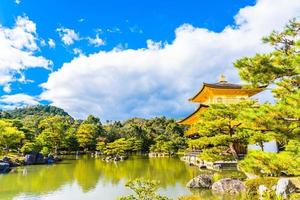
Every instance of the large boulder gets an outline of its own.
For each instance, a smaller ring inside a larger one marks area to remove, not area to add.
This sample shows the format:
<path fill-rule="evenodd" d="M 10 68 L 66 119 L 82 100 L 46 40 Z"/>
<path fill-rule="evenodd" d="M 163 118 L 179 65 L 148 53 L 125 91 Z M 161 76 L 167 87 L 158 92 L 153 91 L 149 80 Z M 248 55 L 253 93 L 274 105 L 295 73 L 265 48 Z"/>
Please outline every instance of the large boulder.
<path fill-rule="evenodd" d="M 0 162 L 0 174 L 3 173 L 8 173 L 10 171 L 10 167 L 9 163 L 4 162 Z"/>
<path fill-rule="evenodd" d="M 10 167 L 14 167 L 22 165 L 23 163 L 22 158 L 20 161 L 19 158 L 15 157 L 10 158 L 10 157 L 5 156 L 2 160 L 2 162 L 7 163 L 8 163 Z"/>
<path fill-rule="evenodd" d="M 212 190 L 217 193 L 223 193 L 236 194 L 242 192 L 246 190 L 246 188 L 243 182 L 239 180 L 228 178 L 224 178 L 226 179 L 222 179 L 212 184 Z"/>
<path fill-rule="evenodd" d="M 49 156 L 45 158 L 45 163 L 47 164 L 51 164 L 55 163 L 55 159 L 54 156 L 50 155 Z"/>
<path fill-rule="evenodd" d="M 31 154 L 27 154 L 24 156 L 25 160 L 24 161 L 26 165 L 30 165 L 35 164 L 36 157 L 36 153 L 29 153 Z"/>
<path fill-rule="evenodd" d="M 188 182 L 186 186 L 189 188 L 211 188 L 212 184 L 212 177 L 208 175 L 200 175 L 192 179 Z"/>
<path fill-rule="evenodd" d="M 296 188 L 294 184 L 287 178 L 280 178 L 277 183 L 276 188 L 276 194 L 277 196 L 281 196 L 284 200 L 285 199 L 292 193 L 296 191 Z"/>
<path fill-rule="evenodd" d="M 43 155 L 41 153 L 37 153 L 36 156 L 35 164 L 45 164 L 45 160 Z"/>
<path fill-rule="evenodd" d="M 45 162 L 44 156 L 40 153 L 32 152 L 29 154 L 27 154 L 23 157 L 25 158 L 24 161 L 25 165 L 41 164 L 45 164 L 46 160 Z"/>

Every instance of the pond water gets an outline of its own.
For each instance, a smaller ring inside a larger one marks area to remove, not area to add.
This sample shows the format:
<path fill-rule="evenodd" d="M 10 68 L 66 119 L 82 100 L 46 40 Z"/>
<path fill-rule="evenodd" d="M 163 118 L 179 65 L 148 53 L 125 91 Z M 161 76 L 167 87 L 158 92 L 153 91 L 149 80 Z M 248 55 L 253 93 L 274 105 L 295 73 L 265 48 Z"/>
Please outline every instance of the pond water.
<path fill-rule="evenodd" d="M 149 158 L 141 156 L 134 156 L 124 162 L 114 163 L 112 162 L 108 163 L 103 161 L 99 158 L 92 158 L 87 156 L 83 156 L 78 158 L 69 158 L 58 164 L 52 165 L 39 165 L 20 167 L 16 168 L 8 174 L 0 175 L 0 200 L 69 200 L 67 199 L 75 200 L 113 200 L 123 195 L 129 194 L 132 192 L 125 187 L 125 183 L 130 180 L 137 178 L 142 178 L 156 180 L 160 181 L 160 186 L 159 193 L 175 198 L 185 195 L 194 194 L 199 195 L 205 199 L 209 199 L 213 196 L 209 190 L 203 190 L 191 191 L 185 187 L 186 183 L 193 177 L 201 172 L 195 167 L 191 167 L 179 160 L 179 158 Z"/>

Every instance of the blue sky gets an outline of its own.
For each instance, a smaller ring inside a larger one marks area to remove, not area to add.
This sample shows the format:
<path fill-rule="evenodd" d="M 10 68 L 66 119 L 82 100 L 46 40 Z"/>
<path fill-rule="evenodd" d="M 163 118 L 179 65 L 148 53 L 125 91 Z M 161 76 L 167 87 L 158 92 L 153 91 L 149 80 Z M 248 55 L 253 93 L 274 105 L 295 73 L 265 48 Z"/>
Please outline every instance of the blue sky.
<path fill-rule="evenodd" d="M 0 93 L 2 110 L 20 106 L 49 103 L 63 108 L 75 117 L 83 118 L 88 114 L 94 114 L 105 120 L 123 119 L 129 117 L 149 117 L 165 115 L 169 117 L 181 118 L 193 110 L 195 106 L 190 104 L 185 100 L 200 88 L 202 82 L 215 82 L 220 73 L 224 73 L 230 81 L 240 82 L 236 71 L 231 64 L 236 58 L 270 50 L 260 42 L 260 38 L 274 29 L 280 28 L 290 19 L 299 13 L 299 3 L 295 0 L 288 1 L 278 0 L 261 0 L 257 1 L 245 0 L 217 0 L 203 1 L 191 0 L 141 1 L 135 0 L 103 1 L 89 0 L 85 1 L 57 0 L 36 1 L 32 0 L 2 0 L 0 4 L 0 45 L 4 44 L 0 50 L 8 53 L 0 56 Z"/>

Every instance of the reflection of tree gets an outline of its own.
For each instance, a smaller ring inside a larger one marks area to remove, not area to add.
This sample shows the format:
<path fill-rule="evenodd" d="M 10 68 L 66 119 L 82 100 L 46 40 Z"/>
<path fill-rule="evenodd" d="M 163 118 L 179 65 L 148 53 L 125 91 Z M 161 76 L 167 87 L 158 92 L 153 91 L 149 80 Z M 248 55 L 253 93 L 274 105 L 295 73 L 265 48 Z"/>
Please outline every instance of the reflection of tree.
<path fill-rule="evenodd" d="M 0 176 L 0 199 L 12 199 L 18 195 L 22 194 L 39 195 L 55 191 L 67 184 L 72 184 L 75 180 L 84 192 L 88 192 L 97 186 L 97 184 L 110 184 L 115 185 L 124 184 L 124 182 L 138 178 L 142 178 L 156 180 L 160 181 L 160 186 L 164 188 L 178 184 L 182 185 L 184 187 L 188 180 L 200 173 L 196 167 L 190 167 L 185 164 L 176 158 L 154 158 L 150 159 L 139 156 L 133 156 L 128 160 L 116 163 L 112 162 L 105 162 L 100 159 L 102 158 L 90 158 L 85 156 L 80 158 L 79 160 L 67 160 L 60 164 L 49 166 L 30 166 L 22 168 L 16 168 L 19 172 Z M 204 190 L 202 193 L 196 195 L 204 196 L 209 195 Z"/>
<path fill-rule="evenodd" d="M 97 160 L 92 159 L 88 160 L 84 159 L 80 159 L 75 162 L 74 176 L 75 178 L 78 183 L 78 184 L 82 189 L 85 192 L 87 192 L 96 187 L 99 177 L 100 172 L 95 167 L 95 161 Z"/>
<path fill-rule="evenodd" d="M 22 193 L 39 194 L 47 193 L 56 190 L 60 187 L 68 183 L 71 183 L 73 179 L 72 171 L 74 171 L 74 165 L 70 164 L 56 164 L 58 165 L 46 166 L 41 166 L 37 165 L 35 166 L 29 166 L 25 168 L 16 168 L 17 172 L 12 172 L 7 175 L 0 176 L 0 199 L 12 199 L 17 195 Z M 11 195 L 11 198 L 7 197 L 6 194 Z"/>
<path fill-rule="evenodd" d="M 143 178 L 156 180 L 160 181 L 160 185 L 164 187 L 171 186 L 174 186 L 177 182 L 185 186 L 186 182 L 196 174 L 196 169 L 188 167 L 182 162 L 175 158 L 155 158 L 151 159 L 136 157 L 129 160 L 115 164 L 113 163 L 108 163 L 104 162 L 100 159 L 96 161 L 96 166 L 97 170 L 101 171 L 101 181 L 105 183 L 109 182 L 115 184 L 119 182 L 122 179 L 130 180 L 143 177 Z"/>

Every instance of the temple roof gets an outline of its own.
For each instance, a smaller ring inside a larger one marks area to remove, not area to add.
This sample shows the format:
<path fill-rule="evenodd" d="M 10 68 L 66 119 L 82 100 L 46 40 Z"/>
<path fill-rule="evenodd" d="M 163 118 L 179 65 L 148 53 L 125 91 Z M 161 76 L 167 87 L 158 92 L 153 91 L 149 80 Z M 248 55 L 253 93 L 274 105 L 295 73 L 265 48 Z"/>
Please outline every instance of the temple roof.
<path fill-rule="evenodd" d="M 177 123 L 185 125 L 190 125 L 196 122 L 197 118 L 198 120 L 197 114 L 201 113 L 204 109 L 205 110 L 208 106 L 204 104 L 200 104 L 198 108 L 191 114 L 185 118 L 181 120 L 177 121 Z"/>
<path fill-rule="evenodd" d="M 201 102 L 201 94 L 204 93 L 207 95 L 207 90 L 214 91 L 226 90 L 229 94 L 229 91 L 235 92 L 236 93 L 247 94 L 249 97 L 254 95 L 260 92 L 265 89 L 266 86 L 264 86 L 256 88 L 250 88 L 249 86 L 245 85 L 236 84 L 227 82 L 225 79 L 224 75 L 223 74 L 217 83 L 203 83 L 203 85 L 199 92 L 196 95 L 189 99 L 190 101 L 195 102 Z"/>

